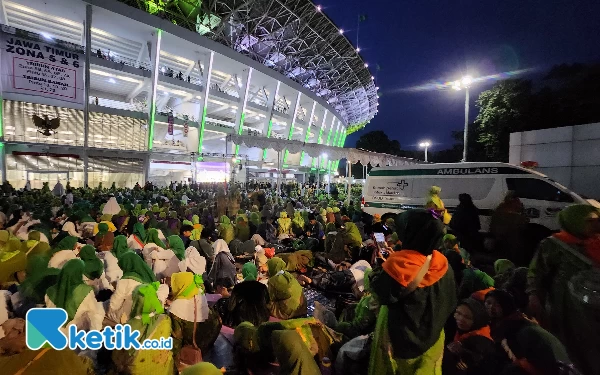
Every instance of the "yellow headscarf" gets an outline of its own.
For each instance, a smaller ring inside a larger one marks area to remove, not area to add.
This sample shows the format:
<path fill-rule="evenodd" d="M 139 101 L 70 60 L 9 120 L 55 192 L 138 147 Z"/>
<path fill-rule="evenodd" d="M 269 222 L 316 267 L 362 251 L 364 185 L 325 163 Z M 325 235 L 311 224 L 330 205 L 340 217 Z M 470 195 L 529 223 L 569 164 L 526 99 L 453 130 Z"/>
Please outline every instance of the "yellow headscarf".
<path fill-rule="evenodd" d="M 191 272 L 181 272 L 172 274 L 171 279 L 171 287 L 173 298 L 174 300 L 179 299 L 191 299 L 198 294 L 199 290 L 204 288 L 203 280 L 201 275 L 194 274 Z"/>

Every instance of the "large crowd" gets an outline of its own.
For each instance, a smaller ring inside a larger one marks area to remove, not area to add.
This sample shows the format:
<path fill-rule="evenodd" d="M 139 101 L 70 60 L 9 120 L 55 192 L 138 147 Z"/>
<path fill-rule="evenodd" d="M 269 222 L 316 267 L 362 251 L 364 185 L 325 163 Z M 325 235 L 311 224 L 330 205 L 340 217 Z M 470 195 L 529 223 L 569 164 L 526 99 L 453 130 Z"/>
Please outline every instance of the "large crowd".
<path fill-rule="evenodd" d="M 278 190 L 269 184 L 172 184 L 166 188 L 137 185 L 133 188 L 74 188 L 60 184 L 32 190 L 29 183 L 18 191 L 7 183 L 1 186 L 0 225 L 0 374 L 292 374 L 296 375 L 363 374 L 377 375 L 432 374 L 521 374 L 525 375 L 600 374 L 600 323 L 599 318 L 600 210 L 590 205 L 572 205 L 558 214 L 561 230 L 540 241 L 529 239 L 526 213 L 519 198 L 511 192 L 492 214 L 489 238 L 482 236 L 478 210 L 467 193 L 459 195 L 460 205 L 451 213 L 445 208 L 439 187 L 423 193 L 423 207 L 396 214 L 371 216 L 360 210 L 360 189 L 351 189 L 356 194 L 345 198 L 344 188 L 289 184 Z M 73 324 L 82 332 L 125 324 L 140 332 L 140 340 L 172 338 L 172 348 L 152 350 L 57 350 L 47 347 L 36 351 L 26 348 L 26 312 L 35 307 L 56 307 L 66 310 L 65 336 Z"/>

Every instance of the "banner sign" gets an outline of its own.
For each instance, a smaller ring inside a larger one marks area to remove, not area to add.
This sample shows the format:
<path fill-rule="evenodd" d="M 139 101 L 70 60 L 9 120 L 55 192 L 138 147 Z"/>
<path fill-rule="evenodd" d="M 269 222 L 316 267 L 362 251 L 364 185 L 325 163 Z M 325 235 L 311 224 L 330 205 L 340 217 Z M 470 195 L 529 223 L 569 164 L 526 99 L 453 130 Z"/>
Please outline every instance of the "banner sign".
<path fill-rule="evenodd" d="M 183 130 L 183 137 L 188 137 L 189 127 L 187 119 L 184 123 Z"/>
<path fill-rule="evenodd" d="M 82 46 L 67 42 L 54 39 L 50 36 L 44 36 L 0 24 L 0 69 L 2 76 L 2 92 L 7 93 L 14 93 L 32 95 L 61 100 L 73 103 L 84 104 L 84 66 L 85 58 Z"/>
<path fill-rule="evenodd" d="M 171 114 L 169 114 L 168 117 L 168 135 L 173 135 L 174 133 L 174 116 Z"/>

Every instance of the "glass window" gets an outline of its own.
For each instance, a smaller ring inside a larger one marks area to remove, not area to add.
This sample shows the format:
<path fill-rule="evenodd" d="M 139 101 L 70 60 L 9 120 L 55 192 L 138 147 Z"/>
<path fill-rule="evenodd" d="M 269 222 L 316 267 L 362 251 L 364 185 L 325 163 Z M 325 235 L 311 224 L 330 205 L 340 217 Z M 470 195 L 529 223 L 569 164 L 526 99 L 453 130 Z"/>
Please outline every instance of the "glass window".
<path fill-rule="evenodd" d="M 570 194 L 564 192 L 546 181 L 538 179 L 528 178 L 507 178 L 507 185 L 508 189 L 516 192 L 516 194 L 519 198 L 528 199 L 561 202 L 572 202 L 574 201 Z"/>
<path fill-rule="evenodd" d="M 496 180 L 495 178 L 482 178 L 460 177 L 439 177 L 437 178 L 414 178 L 412 193 L 413 198 L 425 198 L 428 192 L 432 186 L 437 186 L 441 188 L 440 196 L 444 199 L 458 199 L 459 194 L 464 193 L 471 195 L 473 200 L 481 200 L 486 198 L 491 190 Z"/>

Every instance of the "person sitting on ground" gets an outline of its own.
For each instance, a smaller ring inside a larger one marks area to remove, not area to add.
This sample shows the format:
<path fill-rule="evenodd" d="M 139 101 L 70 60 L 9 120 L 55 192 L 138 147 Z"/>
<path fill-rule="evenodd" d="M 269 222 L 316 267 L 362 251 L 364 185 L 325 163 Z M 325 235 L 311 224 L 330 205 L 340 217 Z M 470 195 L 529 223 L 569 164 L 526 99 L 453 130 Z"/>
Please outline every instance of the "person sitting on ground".
<path fill-rule="evenodd" d="M 188 224 L 185 224 L 181 226 L 180 233 L 180 237 L 183 242 L 184 246 L 184 247 L 188 247 L 191 241 L 192 231 L 194 230 L 193 226 Z"/>
<path fill-rule="evenodd" d="M 446 257 L 449 252 L 453 251 L 459 254 L 462 258 L 465 266 L 469 266 L 471 261 L 470 260 L 470 254 L 464 249 L 460 247 L 457 237 L 451 234 L 445 234 L 442 241 L 443 245 L 443 250 L 442 252 Z"/>
<path fill-rule="evenodd" d="M 195 344 L 203 353 L 212 347 L 218 336 L 221 328 L 221 324 L 218 314 L 209 308 L 204 290 L 204 283 L 201 275 L 196 275 L 190 272 L 174 273 L 171 277 L 171 303 L 169 309 L 169 313 L 172 324 L 173 348 L 173 353 L 177 357 L 183 346 Z M 194 327 L 196 324 L 195 334 L 194 338 Z"/>
<path fill-rule="evenodd" d="M 442 373 L 450 375 L 457 374 L 465 375 L 470 374 L 474 375 L 486 373 L 486 359 L 495 351 L 495 346 L 490 332 L 490 328 L 488 324 L 489 318 L 483 304 L 471 298 L 467 298 L 459 303 L 454 314 L 454 318 L 458 329 L 452 342 L 447 345 L 443 360 L 443 369 Z"/>
<path fill-rule="evenodd" d="M 245 321 L 249 322 L 256 326 L 268 321 L 270 316 L 269 305 L 269 295 L 267 286 L 262 283 L 257 281 L 258 277 L 258 270 L 253 262 L 246 262 L 242 268 L 242 274 L 244 281 L 234 286 L 228 301 L 227 314 L 224 320 L 224 324 L 230 327 L 235 327 Z"/>
<path fill-rule="evenodd" d="M 235 237 L 235 233 L 234 228 L 231 224 L 230 220 L 227 216 L 223 215 L 222 215 L 219 221 L 218 231 L 219 237 L 219 238 L 223 239 L 228 245 Z"/>
<path fill-rule="evenodd" d="M 277 221 L 278 227 L 278 237 L 281 239 L 286 238 L 292 235 L 292 222 L 290 218 L 288 218 L 288 216 L 286 212 L 280 212 L 280 217 Z"/>
<path fill-rule="evenodd" d="M 229 248 L 223 239 L 219 239 L 212 245 L 215 253 L 215 259 L 208 276 L 208 280 L 216 292 L 222 294 L 224 298 L 229 296 L 228 289 L 232 288 L 235 284 L 236 278 L 235 260 Z"/>
<path fill-rule="evenodd" d="M 245 220 L 244 216 L 238 216 L 236 220 L 235 231 L 235 236 L 239 241 L 244 242 L 250 239 L 250 229 L 247 222 Z"/>
<path fill-rule="evenodd" d="M 296 279 L 289 273 L 285 270 L 287 265 L 281 258 L 273 257 L 267 262 L 269 278 L 268 285 L 269 297 L 271 302 L 269 307 L 272 316 L 282 319 L 289 319 L 302 316 L 307 313 L 307 302 L 303 292 L 302 288 Z"/>
<path fill-rule="evenodd" d="M 46 307 L 66 309 L 67 315 L 67 324 L 61 329 L 66 336 L 68 336 L 68 326 L 74 325 L 80 330 L 88 331 L 91 330 L 101 330 L 105 314 L 101 304 L 97 302 L 92 287 L 86 285 L 83 279 L 85 268 L 85 263 L 79 259 L 72 259 L 65 263 L 58 275 L 57 282 L 55 285 L 47 289 L 45 300 Z"/>

